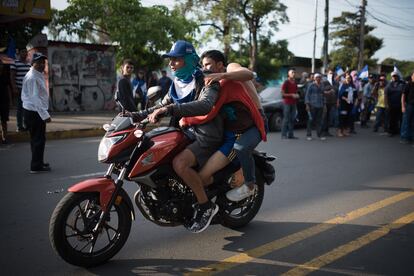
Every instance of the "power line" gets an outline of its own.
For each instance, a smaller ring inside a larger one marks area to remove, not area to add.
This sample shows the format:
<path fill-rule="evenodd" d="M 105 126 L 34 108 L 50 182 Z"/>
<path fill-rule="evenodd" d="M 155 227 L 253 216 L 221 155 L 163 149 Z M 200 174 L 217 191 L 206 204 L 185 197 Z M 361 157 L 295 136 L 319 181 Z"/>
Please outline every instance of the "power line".
<path fill-rule="evenodd" d="M 405 23 L 394 18 L 392 18 L 394 21 L 391 20 L 390 16 L 384 13 L 378 11 L 371 7 L 370 9 L 377 14 L 382 15 L 380 16 L 385 16 L 387 18 L 388 22 L 392 23 L 393 24 L 397 24 L 404 25 L 405 27 L 413 29 L 414 27 L 414 26 L 412 26 L 405 24 Z"/>
<path fill-rule="evenodd" d="M 382 3 L 381 7 L 382 6 L 383 6 L 394 9 L 399 9 L 403 10 L 406 9 L 410 9 L 414 10 L 414 7 L 412 6 L 397 6 L 389 5 L 389 3 L 381 1 L 382 0 L 376 0 Z"/>
<path fill-rule="evenodd" d="M 400 29 L 410 30 L 410 28 L 414 28 L 414 27 L 407 26 L 407 27 L 399 25 L 397 25 L 394 23 L 388 22 L 383 19 L 379 18 L 379 17 L 372 14 L 371 12 L 367 11 L 367 14 L 371 16 L 370 17 L 379 22 L 388 26 Z"/>
<path fill-rule="evenodd" d="M 301 33 L 298 34 L 293 36 L 282 39 L 280 40 L 290 40 L 306 35 L 311 33 L 315 31 L 314 30 L 313 28 L 312 30 Z M 324 28 L 322 27 L 324 26 L 320 26 L 315 29 L 317 30 Z"/>

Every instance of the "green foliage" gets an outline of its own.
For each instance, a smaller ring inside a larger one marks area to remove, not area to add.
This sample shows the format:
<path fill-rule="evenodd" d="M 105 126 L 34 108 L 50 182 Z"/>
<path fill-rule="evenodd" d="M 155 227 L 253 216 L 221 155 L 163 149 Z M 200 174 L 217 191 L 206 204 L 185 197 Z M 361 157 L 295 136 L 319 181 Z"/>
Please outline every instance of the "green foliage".
<path fill-rule="evenodd" d="M 203 33 L 200 41 L 204 43 L 213 39 L 217 39 L 223 42 L 224 48 L 224 54 L 228 55 L 233 41 L 238 39 L 242 33 L 242 26 L 239 19 L 237 11 L 237 0 L 224 0 L 220 1 L 200 0 L 182 0 L 180 6 L 180 8 L 183 13 L 188 15 L 190 14 L 194 15 L 199 26 L 208 26 L 207 31 Z M 204 7 L 201 10 L 200 7 Z"/>
<path fill-rule="evenodd" d="M 270 37 L 277 29 L 278 23 L 283 23 L 289 21 L 286 12 L 286 6 L 278 0 L 224 0 L 220 1 L 202 0 L 181 0 L 179 5 L 184 14 L 190 12 L 196 15 L 196 20 L 200 26 L 210 26 L 209 30 L 202 35 L 202 41 L 208 41 L 212 38 L 216 38 L 223 43 L 225 55 L 231 55 L 231 45 L 237 45 L 241 48 L 248 47 L 248 51 L 244 51 L 249 58 L 248 66 L 254 70 L 256 67 L 256 61 L 258 54 L 258 39 L 261 34 L 265 34 Z M 245 32 L 247 26 L 248 33 Z"/>
<path fill-rule="evenodd" d="M 196 28 L 195 24 L 187 20 L 177 10 L 169 11 L 167 7 L 163 6 L 143 7 L 138 0 L 133 1 L 125 0 L 97 0 L 93 1 L 85 0 L 70 0 L 69 5 L 66 9 L 57 13 L 49 27 L 52 31 L 51 33 L 57 35 L 64 31 L 69 35 L 75 35 L 81 40 L 95 42 L 110 42 L 118 46 L 118 62 L 124 58 L 130 58 L 134 60 L 136 66 L 141 67 L 156 68 L 162 65 L 162 61 L 159 52 L 168 50 L 171 46 L 172 42 L 179 39 L 188 39 L 192 35 Z"/>
<path fill-rule="evenodd" d="M 332 23 L 334 30 L 329 36 L 334 40 L 334 44 L 337 48 L 330 52 L 331 64 L 334 67 L 339 64 L 343 67 L 357 68 L 358 64 L 358 52 L 360 40 L 360 15 L 356 13 L 346 12 L 342 12 L 341 16 L 333 18 Z M 375 66 L 377 60 L 372 58 L 376 51 L 382 48 L 383 44 L 383 39 L 381 39 L 369 34 L 376 27 L 368 25 L 365 25 L 364 46 L 364 63 L 369 65 L 371 67 Z"/>
<path fill-rule="evenodd" d="M 279 78 L 278 73 L 280 68 L 283 64 L 287 64 L 294 55 L 288 49 L 288 42 L 285 40 L 280 40 L 273 44 L 268 37 L 262 37 L 259 41 L 260 52 L 258 53 L 257 62 L 257 68 L 256 72 L 260 79 L 265 83 L 270 80 L 274 80 Z M 249 63 L 248 53 L 250 48 L 246 45 L 238 52 L 231 52 L 230 56 L 230 60 L 236 62 L 240 63 L 242 65 L 247 67 Z"/>
<path fill-rule="evenodd" d="M 392 58 L 387 58 L 381 63 L 385 65 L 389 65 L 394 66 L 395 64 L 404 77 L 409 76 L 414 72 L 414 61 L 400 60 L 399 60 Z"/>
<path fill-rule="evenodd" d="M 248 28 L 249 33 L 250 62 L 249 66 L 252 70 L 256 70 L 257 62 L 257 57 L 259 49 L 258 42 L 259 35 L 265 30 L 270 37 L 277 28 L 279 23 L 284 23 L 289 21 L 286 12 L 287 7 L 278 0 L 238 0 L 238 6 L 236 7 Z"/>

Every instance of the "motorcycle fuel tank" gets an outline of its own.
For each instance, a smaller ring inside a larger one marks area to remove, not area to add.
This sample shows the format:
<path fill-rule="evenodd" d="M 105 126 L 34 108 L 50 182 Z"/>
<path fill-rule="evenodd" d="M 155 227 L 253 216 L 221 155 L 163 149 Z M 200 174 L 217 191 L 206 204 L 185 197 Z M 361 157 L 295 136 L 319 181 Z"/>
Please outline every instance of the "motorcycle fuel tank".
<path fill-rule="evenodd" d="M 172 162 L 172 159 L 188 145 L 190 141 L 182 132 L 176 129 L 172 128 L 165 128 L 163 129 L 159 128 L 152 131 L 150 139 L 154 142 L 154 145 L 144 153 L 143 153 L 135 164 L 128 177 L 131 178 L 130 179 L 147 172 L 152 169 L 156 166 L 170 162 Z"/>

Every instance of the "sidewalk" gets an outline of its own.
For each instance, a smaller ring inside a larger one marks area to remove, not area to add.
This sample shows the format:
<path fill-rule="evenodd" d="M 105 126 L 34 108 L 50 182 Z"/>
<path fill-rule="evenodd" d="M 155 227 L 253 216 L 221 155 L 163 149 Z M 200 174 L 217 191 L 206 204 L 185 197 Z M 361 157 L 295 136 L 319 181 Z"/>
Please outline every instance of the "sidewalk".
<path fill-rule="evenodd" d="M 77 138 L 90 137 L 103 136 L 105 132 L 102 127 L 105 124 L 110 122 L 119 112 L 115 111 L 98 111 L 96 112 L 61 112 L 51 113 L 52 122 L 46 124 L 46 139 L 49 140 L 62 139 Z M 16 132 L 16 120 L 15 111 L 11 109 L 10 116 L 10 120 L 8 123 L 8 137 L 9 143 L 24 142 L 30 141 L 29 132 Z"/>

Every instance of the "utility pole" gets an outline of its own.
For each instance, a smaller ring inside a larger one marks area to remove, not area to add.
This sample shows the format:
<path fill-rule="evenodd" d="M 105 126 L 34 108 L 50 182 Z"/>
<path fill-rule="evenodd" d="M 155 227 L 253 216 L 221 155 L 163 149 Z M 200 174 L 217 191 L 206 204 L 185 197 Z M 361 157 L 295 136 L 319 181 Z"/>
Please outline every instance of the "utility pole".
<path fill-rule="evenodd" d="M 367 0 L 362 0 L 362 1 L 360 9 L 360 42 L 359 49 L 358 66 L 358 70 L 360 70 L 363 68 L 364 64 L 364 45 L 365 25 L 365 12 L 366 10 Z"/>
<path fill-rule="evenodd" d="M 328 49 L 329 31 L 329 0 L 325 0 L 325 17 L 324 32 L 324 36 L 323 53 L 322 51 L 323 59 L 323 70 L 326 72 L 328 65 Z"/>
<path fill-rule="evenodd" d="M 312 73 L 316 72 L 315 71 L 315 56 L 316 42 L 316 38 L 317 20 L 317 16 L 318 4 L 318 0 L 315 0 L 315 14 L 314 27 L 314 31 L 313 48 L 312 65 Z"/>

